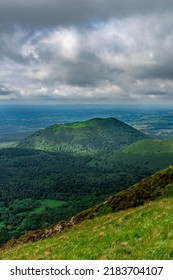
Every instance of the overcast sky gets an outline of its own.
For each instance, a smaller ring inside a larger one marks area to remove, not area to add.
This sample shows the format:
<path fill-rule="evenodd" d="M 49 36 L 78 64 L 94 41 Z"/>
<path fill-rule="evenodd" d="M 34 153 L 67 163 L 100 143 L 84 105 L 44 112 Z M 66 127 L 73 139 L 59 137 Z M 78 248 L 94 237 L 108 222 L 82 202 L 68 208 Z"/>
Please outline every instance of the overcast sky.
<path fill-rule="evenodd" d="M 143 103 L 152 104 L 173 102 L 173 0 L 63 0 L 0 0 L 0 102 L 22 102 L 27 103 L 31 102 L 84 103 Z"/>

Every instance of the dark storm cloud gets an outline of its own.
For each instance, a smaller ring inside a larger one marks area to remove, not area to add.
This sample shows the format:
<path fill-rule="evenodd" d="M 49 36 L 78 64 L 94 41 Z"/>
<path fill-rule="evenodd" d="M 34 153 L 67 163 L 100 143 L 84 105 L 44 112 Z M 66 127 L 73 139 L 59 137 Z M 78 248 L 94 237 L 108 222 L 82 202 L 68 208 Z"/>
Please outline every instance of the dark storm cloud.
<path fill-rule="evenodd" d="M 76 86 L 84 87 L 93 86 L 97 86 L 100 82 L 105 80 L 110 82 L 114 80 L 114 77 L 122 73 L 121 69 L 117 67 L 113 69 L 106 65 L 98 58 L 96 54 L 89 54 L 87 51 L 83 51 L 76 60 L 72 61 L 67 60 L 60 57 L 57 59 L 58 63 L 54 62 L 51 62 L 49 75 L 44 79 L 45 83 L 49 85 L 57 80 L 65 84 Z"/>
<path fill-rule="evenodd" d="M 147 91 L 149 92 L 145 92 L 145 95 L 161 96 L 165 97 L 166 96 L 170 96 L 170 93 L 162 91 Z"/>
<path fill-rule="evenodd" d="M 0 96 L 7 96 L 12 94 L 13 92 L 6 87 L 2 85 L 0 85 Z"/>
<path fill-rule="evenodd" d="M 151 91 L 153 90 L 146 92 L 145 91 L 144 96 L 145 96 L 149 98 L 151 98 L 155 100 L 157 100 L 159 98 L 161 100 L 167 101 L 171 101 L 173 98 L 173 94 L 172 89 L 169 93 L 169 91 L 160 91 L 162 90 L 158 91 L 160 90 L 153 91 L 155 90 Z"/>
<path fill-rule="evenodd" d="M 11 92 L 3 90 L 0 89 L 0 96 L 6 96 L 11 94 Z"/>
<path fill-rule="evenodd" d="M 155 65 L 148 67 L 142 67 L 141 65 L 141 69 L 138 69 L 138 73 L 136 73 L 136 75 L 138 78 L 147 79 L 154 79 L 169 80 L 173 80 L 173 60 L 171 64 L 172 57 L 171 59 L 170 57 L 170 61 L 166 63 L 165 62 L 161 63 L 158 61 L 159 62 Z"/>
<path fill-rule="evenodd" d="M 14 23 L 29 26 L 37 26 L 48 27 L 54 25 L 64 25 L 87 24 L 91 22 L 98 21 L 104 21 L 115 17 L 117 18 L 133 16 L 137 14 L 144 13 L 153 13 L 166 11 L 170 11 L 171 8 L 173 8 L 173 2 L 170 0 L 147 0 L 143 1 L 135 0 L 125 0 L 121 1 L 109 0 L 92 0 L 94 1 L 86 0 L 35 0 L 31 1 L 15 0 L 0 0 L 0 19 L 3 24 L 10 23 Z"/>

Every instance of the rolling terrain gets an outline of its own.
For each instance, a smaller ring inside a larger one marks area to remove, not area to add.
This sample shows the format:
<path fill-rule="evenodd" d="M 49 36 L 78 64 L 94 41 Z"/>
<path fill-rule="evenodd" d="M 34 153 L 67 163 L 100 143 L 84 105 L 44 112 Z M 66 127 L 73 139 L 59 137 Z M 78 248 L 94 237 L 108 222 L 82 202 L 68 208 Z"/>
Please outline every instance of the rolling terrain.
<path fill-rule="evenodd" d="M 52 126 L 35 134 L 23 141 L 17 146 L 9 148 L 3 144 L 4 148 L 0 149 L 0 245 L 12 238 L 17 238 L 29 231 L 47 227 L 69 217 L 102 201 L 107 197 L 128 188 L 131 185 L 152 174 L 161 169 L 165 168 L 173 163 L 173 139 L 167 139 L 157 140 L 151 139 L 123 123 L 113 118 L 106 119 L 95 119 L 79 123 Z M 46 146 L 37 149 L 49 131 Z M 79 152 L 75 147 L 79 145 L 79 138 L 82 147 Z M 126 144 L 130 141 L 134 142 L 135 139 L 143 139 L 129 145 Z M 67 138 L 69 142 L 69 150 L 63 149 L 67 144 Z M 49 148 L 55 151 L 46 151 Z M 110 145 L 112 140 L 116 143 Z M 72 130 L 71 141 L 69 139 Z M 61 145 L 62 151 L 58 150 Z"/>
<path fill-rule="evenodd" d="M 173 201 L 173 165 L 168 168 L 160 171 L 136 184 L 124 191 L 110 197 L 96 206 L 80 213 L 65 221 L 44 230 L 28 234 L 17 241 L 12 241 L 6 245 L 0 253 L 0 259 L 173 259 L 172 240 L 173 242 L 173 223 L 172 219 Z"/>

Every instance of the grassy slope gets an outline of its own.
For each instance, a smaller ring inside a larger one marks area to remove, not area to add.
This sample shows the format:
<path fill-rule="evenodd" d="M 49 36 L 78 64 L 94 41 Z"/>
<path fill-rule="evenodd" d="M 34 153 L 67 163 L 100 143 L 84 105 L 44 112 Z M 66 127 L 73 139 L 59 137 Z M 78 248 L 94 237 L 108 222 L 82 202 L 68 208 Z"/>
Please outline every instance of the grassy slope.
<path fill-rule="evenodd" d="M 9 148 L 13 148 L 17 146 L 18 144 L 18 142 L 0 142 L 0 149 Z"/>
<path fill-rule="evenodd" d="M 34 209 L 33 211 L 32 209 L 32 213 L 37 213 L 39 214 L 44 212 L 49 206 L 49 208 L 53 208 L 65 205 L 68 202 L 55 200 L 49 199 L 43 199 L 45 200 L 40 200 L 40 205 L 39 207 Z"/>
<path fill-rule="evenodd" d="M 117 151 L 116 150 L 99 157 L 99 158 L 91 160 L 90 166 L 96 166 L 99 168 L 105 168 L 106 171 L 112 169 L 117 168 L 117 165 L 121 166 L 123 164 L 125 166 L 129 165 L 137 167 L 140 169 L 141 167 L 147 169 L 151 172 L 151 170 L 154 174 L 157 170 L 165 168 L 168 166 L 173 164 L 173 138 L 166 139 L 157 139 L 159 140 L 151 139 L 144 139 L 122 148 Z"/>
<path fill-rule="evenodd" d="M 70 123 L 59 125 L 54 125 L 40 131 L 28 137 L 17 146 L 23 148 L 28 148 L 51 151 L 63 151 L 77 154 L 90 155 L 94 155 L 100 153 L 111 151 L 122 147 L 144 138 L 147 138 L 147 136 L 133 128 L 122 122 L 114 118 L 100 119 L 102 118 L 97 118 L 86 121 L 74 123 Z"/>
<path fill-rule="evenodd" d="M 173 251 L 172 247 L 173 237 L 173 222 L 172 218 L 173 204 L 173 198 L 169 199 L 165 199 L 155 202 L 149 203 L 144 206 L 133 209 L 126 210 L 118 213 L 113 213 L 101 216 L 91 220 L 87 220 L 75 226 L 71 229 L 51 237 L 32 243 L 25 244 L 2 252 L 0 254 L 1 259 L 70 259 L 173 259 Z"/>
<path fill-rule="evenodd" d="M 0 254 L 0 259 L 173 259 L 173 251 L 172 247 L 173 237 L 173 222 L 172 218 L 173 204 L 173 166 L 161 171 L 133 186 L 127 190 L 109 198 L 98 206 L 83 212 L 77 215 L 76 219 L 78 223 L 69 230 L 66 229 L 60 233 L 32 243 L 25 244 L 9 249 L 4 250 Z M 125 210 L 121 209 L 128 208 Z"/>
<path fill-rule="evenodd" d="M 128 154 L 132 153 L 138 155 L 154 154 L 165 153 L 173 153 L 173 138 L 169 138 L 165 139 L 145 139 L 137 142 L 120 150 L 124 153 L 127 154 Z"/>

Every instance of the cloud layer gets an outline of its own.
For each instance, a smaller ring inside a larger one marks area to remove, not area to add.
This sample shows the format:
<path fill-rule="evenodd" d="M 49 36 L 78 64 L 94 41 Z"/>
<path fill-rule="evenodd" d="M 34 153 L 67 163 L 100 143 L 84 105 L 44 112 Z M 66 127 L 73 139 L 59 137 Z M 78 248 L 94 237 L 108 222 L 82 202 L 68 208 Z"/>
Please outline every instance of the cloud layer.
<path fill-rule="evenodd" d="M 171 102 L 173 98 L 172 88 L 173 84 L 173 50 L 172 46 L 173 38 L 173 2 L 168 0 L 162 1 L 148 1 L 127 0 L 121 1 L 105 0 L 72 0 L 68 1 L 64 0 L 38 0 L 27 2 L 20 0 L 1 0 L 0 7 L 0 100 L 21 100 L 28 102 L 28 100 L 55 100 L 62 102 L 95 102 L 148 103 Z"/>

